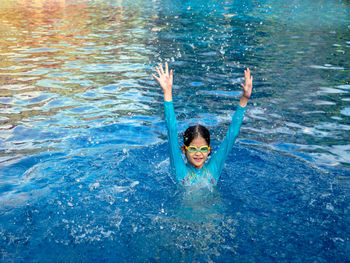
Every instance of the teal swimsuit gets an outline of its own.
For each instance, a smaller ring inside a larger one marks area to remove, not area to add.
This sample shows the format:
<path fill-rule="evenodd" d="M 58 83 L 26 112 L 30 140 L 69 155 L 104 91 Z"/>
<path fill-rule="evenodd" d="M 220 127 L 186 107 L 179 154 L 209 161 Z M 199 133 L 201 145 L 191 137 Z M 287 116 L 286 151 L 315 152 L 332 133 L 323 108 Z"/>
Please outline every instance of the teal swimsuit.
<path fill-rule="evenodd" d="M 246 107 L 237 106 L 237 109 L 232 118 L 232 120 L 226 136 L 216 153 L 212 154 L 212 155 L 208 162 L 203 165 L 204 168 L 198 169 L 189 164 L 185 164 L 182 155 L 178 141 L 178 137 L 176 125 L 176 118 L 174 110 L 173 102 L 164 101 L 166 126 L 168 131 L 168 139 L 170 146 L 170 158 L 171 166 L 175 171 L 177 181 L 181 182 L 183 185 L 187 186 L 199 182 L 208 182 L 211 184 L 216 185 L 224 165 L 226 159 L 233 146 L 235 140 L 238 136 L 243 119 Z"/>

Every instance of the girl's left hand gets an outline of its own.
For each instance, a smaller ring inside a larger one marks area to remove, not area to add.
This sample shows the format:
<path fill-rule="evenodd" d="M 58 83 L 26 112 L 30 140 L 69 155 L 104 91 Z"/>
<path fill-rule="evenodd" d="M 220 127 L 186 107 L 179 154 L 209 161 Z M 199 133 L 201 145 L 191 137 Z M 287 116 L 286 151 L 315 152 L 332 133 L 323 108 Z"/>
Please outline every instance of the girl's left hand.
<path fill-rule="evenodd" d="M 244 86 L 242 83 L 241 85 L 243 88 L 243 92 L 242 96 L 246 98 L 247 99 L 249 99 L 251 95 L 252 91 L 253 83 L 253 76 L 250 75 L 250 69 L 248 68 L 244 71 L 245 75 L 245 82 Z"/>

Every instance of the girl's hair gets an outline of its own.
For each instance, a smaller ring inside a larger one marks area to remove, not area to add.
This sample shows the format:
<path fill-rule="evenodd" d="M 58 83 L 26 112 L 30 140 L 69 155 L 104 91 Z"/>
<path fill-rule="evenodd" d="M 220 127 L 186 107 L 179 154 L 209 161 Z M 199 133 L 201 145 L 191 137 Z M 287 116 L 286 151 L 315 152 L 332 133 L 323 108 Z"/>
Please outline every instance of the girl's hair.
<path fill-rule="evenodd" d="M 209 130 L 205 127 L 201 125 L 197 124 L 199 125 L 191 126 L 185 130 L 183 137 L 184 143 L 185 146 L 189 146 L 192 141 L 199 136 L 203 137 L 209 146 L 210 144 L 210 134 Z"/>

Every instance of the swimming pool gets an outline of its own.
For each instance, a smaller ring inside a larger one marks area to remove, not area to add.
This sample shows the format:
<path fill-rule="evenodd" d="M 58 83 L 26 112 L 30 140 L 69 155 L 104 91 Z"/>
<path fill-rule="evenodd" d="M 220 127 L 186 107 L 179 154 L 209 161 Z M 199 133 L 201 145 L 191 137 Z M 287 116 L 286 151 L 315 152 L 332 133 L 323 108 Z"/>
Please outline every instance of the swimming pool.
<path fill-rule="evenodd" d="M 0 3 L 0 181 L 0 240 L 1 262 L 274 262 L 344 262 L 350 260 L 349 176 L 350 150 L 350 74 L 350 6 L 348 1 L 276 1 L 272 0 L 216 1 L 74 1 L 44 0 L 40 1 L 8 0 Z M 199 188 L 183 189 L 175 184 L 169 172 L 168 149 L 160 88 L 150 76 L 156 64 L 166 60 L 175 71 L 174 99 L 180 133 L 191 124 L 199 122 L 210 128 L 214 149 L 224 136 L 232 114 L 239 99 L 244 67 L 250 67 L 254 76 L 254 90 L 239 137 L 216 188 Z"/>

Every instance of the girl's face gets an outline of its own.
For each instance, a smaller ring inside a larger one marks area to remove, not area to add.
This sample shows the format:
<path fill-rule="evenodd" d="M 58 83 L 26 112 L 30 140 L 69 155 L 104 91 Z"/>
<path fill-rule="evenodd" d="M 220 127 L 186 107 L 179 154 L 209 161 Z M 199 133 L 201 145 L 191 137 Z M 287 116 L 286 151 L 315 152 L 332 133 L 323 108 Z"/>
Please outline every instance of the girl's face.
<path fill-rule="evenodd" d="M 210 153 L 210 149 L 207 153 L 203 153 L 199 151 L 192 153 L 188 152 L 183 146 L 183 149 L 182 149 L 185 154 L 187 159 L 191 165 L 198 169 L 201 169 L 203 166 Z M 199 136 L 192 140 L 193 141 L 189 144 L 198 148 L 199 148 L 202 146 L 209 146 L 203 137 Z"/>

